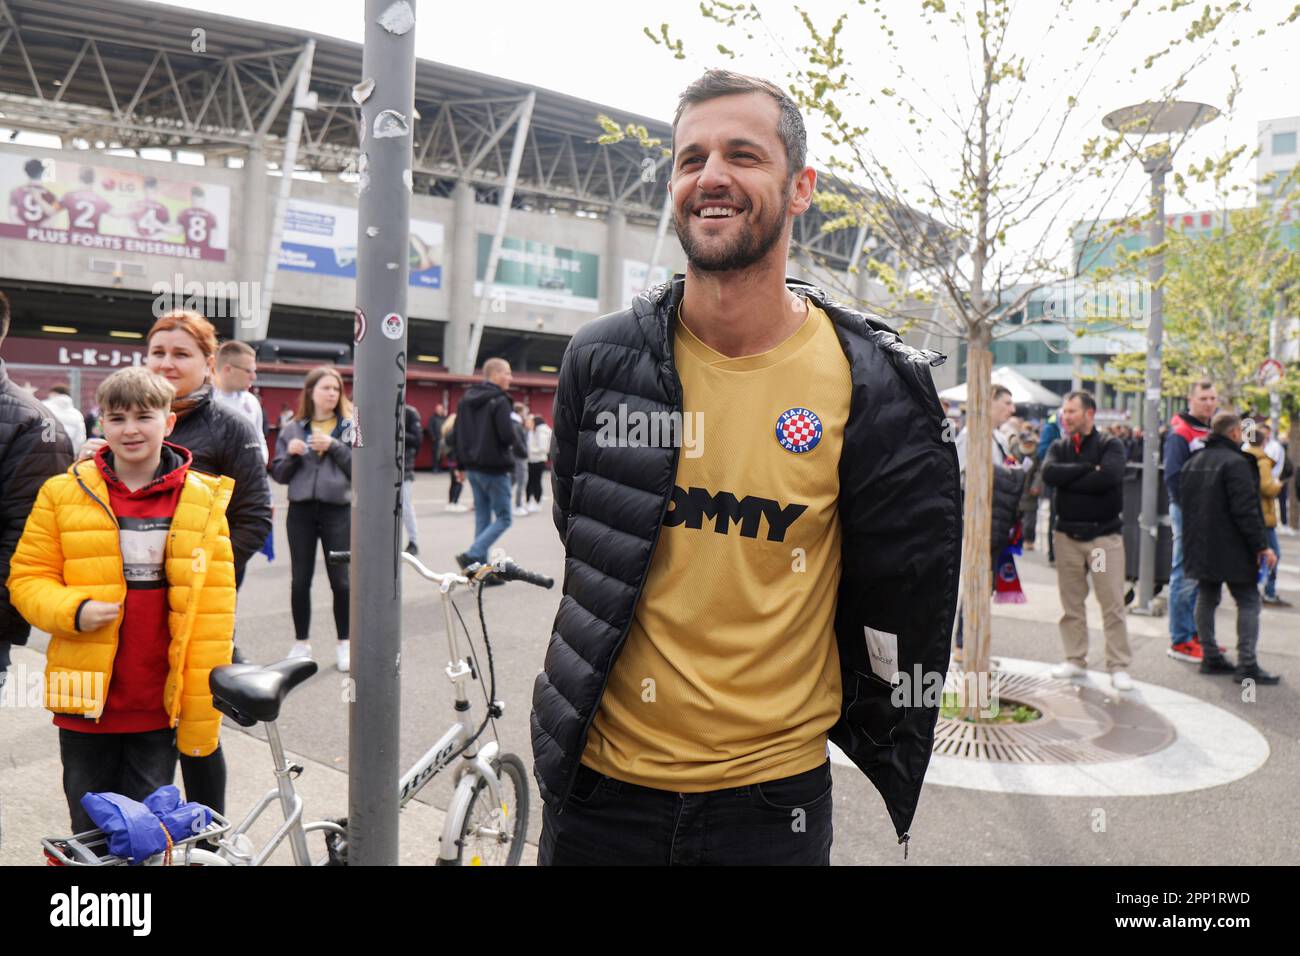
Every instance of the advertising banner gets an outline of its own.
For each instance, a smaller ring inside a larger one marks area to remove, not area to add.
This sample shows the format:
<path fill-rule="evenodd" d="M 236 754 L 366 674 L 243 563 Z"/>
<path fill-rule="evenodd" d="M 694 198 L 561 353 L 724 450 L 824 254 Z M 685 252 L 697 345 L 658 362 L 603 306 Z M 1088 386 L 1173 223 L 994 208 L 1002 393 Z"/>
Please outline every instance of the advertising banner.
<path fill-rule="evenodd" d="M 356 279 L 357 210 L 353 208 L 290 198 L 286 209 L 277 269 Z M 411 219 L 409 242 L 410 286 L 439 289 L 442 283 L 444 229 L 441 223 Z"/>
<path fill-rule="evenodd" d="M 108 252 L 138 253 L 194 260 L 224 261 L 229 244 L 230 200 L 229 188 L 178 178 L 164 178 L 68 159 L 45 159 L 15 152 L 0 151 L 0 193 L 6 200 L 0 215 L 0 237 L 58 245 L 69 245 Z"/>
<path fill-rule="evenodd" d="M 648 262 L 624 259 L 622 271 L 622 308 L 630 307 L 634 298 L 649 287 L 655 286 L 667 281 L 670 277 L 668 268 L 664 266 L 656 266 L 651 281 L 647 282 L 647 276 Z"/>
<path fill-rule="evenodd" d="M 538 241 L 518 239 L 506 236 L 504 240 L 500 260 L 497 265 L 492 297 L 515 302 L 594 313 L 600 310 L 598 295 L 599 259 L 598 255 L 573 250 Z M 479 233 L 475 296 L 483 296 L 483 282 L 492 239 L 491 234 Z"/>

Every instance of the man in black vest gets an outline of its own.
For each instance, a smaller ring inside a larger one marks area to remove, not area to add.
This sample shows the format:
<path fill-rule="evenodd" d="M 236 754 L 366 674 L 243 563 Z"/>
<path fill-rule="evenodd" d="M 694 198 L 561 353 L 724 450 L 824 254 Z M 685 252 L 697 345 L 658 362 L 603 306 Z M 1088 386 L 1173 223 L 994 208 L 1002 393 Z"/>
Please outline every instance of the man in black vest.
<path fill-rule="evenodd" d="M 1187 576 L 1198 581 L 1196 623 L 1203 651 L 1201 673 L 1233 673 L 1238 681 L 1252 680 L 1257 684 L 1277 684 L 1281 678 L 1260 668 L 1256 658 L 1261 600 L 1257 585 L 1261 564 L 1270 569 L 1276 564 L 1276 554 L 1268 545 L 1267 531 L 1261 509 L 1259 474 L 1255 459 L 1242 450 L 1242 421 L 1234 412 L 1216 412 L 1202 450 L 1189 458 L 1182 470 L 1180 491 L 1184 516 L 1184 555 Z M 1215 642 L 1215 614 L 1226 582 L 1237 606 L 1238 663 L 1235 667 Z"/>
<path fill-rule="evenodd" d="M 793 221 L 811 205 L 817 172 L 806 164 L 806 133 L 796 104 L 772 82 L 711 70 L 684 92 L 675 118 L 670 186 L 676 230 L 688 261 L 687 275 L 637 296 L 630 308 L 584 326 L 568 344 L 560 373 L 554 413 L 553 515 L 567 552 L 564 593 L 532 702 L 534 769 L 545 806 L 538 861 L 543 864 L 827 864 L 833 837 L 829 738 L 865 773 L 882 795 L 900 842 L 907 841 L 933 742 L 937 697 L 920 691 L 946 674 L 960 555 L 959 466 L 928 368 L 942 357 L 906 347 L 887 326 L 836 304 L 818 288 L 784 277 Z"/>
<path fill-rule="evenodd" d="M 1126 455 L 1121 439 L 1095 428 L 1096 403 L 1089 393 L 1078 390 L 1067 395 L 1059 416 L 1064 435 L 1051 445 L 1043 466 L 1043 482 L 1055 489 L 1057 512 L 1055 543 L 1058 588 L 1063 611 L 1059 624 L 1066 660 L 1051 671 L 1058 679 L 1084 676 L 1089 643 L 1085 604 L 1091 578 L 1093 590 L 1102 611 L 1105 640 L 1105 663 L 1116 691 L 1128 691 L 1134 687 L 1127 670 L 1131 660 L 1124 601 L 1125 557 L 1122 533 L 1123 483 Z"/>
<path fill-rule="evenodd" d="M 9 379 L 0 359 L 0 687 L 4 686 L 10 661 L 11 644 L 26 645 L 31 625 L 10 605 L 7 584 L 10 562 L 38 493 L 46 479 L 67 469 L 73 462 L 73 448 L 67 433 L 50 410 Z M 0 291 L 0 345 L 7 334 L 10 322 L 9 299 Z"/>

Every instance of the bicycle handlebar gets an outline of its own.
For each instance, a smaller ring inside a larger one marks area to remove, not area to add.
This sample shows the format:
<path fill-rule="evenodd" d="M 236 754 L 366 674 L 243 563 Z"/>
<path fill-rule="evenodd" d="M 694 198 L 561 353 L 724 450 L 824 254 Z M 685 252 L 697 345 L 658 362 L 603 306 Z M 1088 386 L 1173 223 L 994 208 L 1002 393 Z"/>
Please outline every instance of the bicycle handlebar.
<path fill-rule="evenodd" d="M 553 588 L 554 578 L 527 570 L 507 559 L 502 559 L 487 565 L 473 564 L 466 568 L 466 577 L 453 574 L 439 574 L 430 570 L 411 554 L 404 551 L 399 556 L 426 579 L 440 584 L 449 577 L 467 582 L 475 577 L 480 570 L 485 568 L 505 581 L 519 581 L 546 589 Z M 350 563 L 350 550 L 326 552 L 326 563 L 334 565 Z"/>
<path fill-rule="evenodd" d="M 493 565 L 494 572 L 505 581 L 516 580 L 531 584 L 548 590 L 554 586 L 554 580 L 550 577 L 524 569 L 509 560 L 504 560 L 497 565 Z"/>

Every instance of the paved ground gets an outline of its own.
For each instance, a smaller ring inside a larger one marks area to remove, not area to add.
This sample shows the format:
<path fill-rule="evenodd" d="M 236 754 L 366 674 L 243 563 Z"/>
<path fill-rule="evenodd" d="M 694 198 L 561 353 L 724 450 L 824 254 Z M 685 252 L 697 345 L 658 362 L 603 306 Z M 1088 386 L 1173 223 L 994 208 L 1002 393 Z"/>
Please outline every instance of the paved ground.
<path fill-rule="evenodd" d="M 913 828 L 909 864 L 1240 864 L 1300 862 L 1300 816 L 1294 812 L 1300 781 L 1300 612 L 1265 609 L 1261 644 L 1263 665 L 1285 675 L 1281 686 L 1259 689 L 1256 701 L 1244 702 L 1239 686 L 1165 657 L 1165 619 L 1130 618 L 1134 678 L 1208 701 L 1249 723 L 1266 739 L 1271 753 L 1259 770 L 1230 784 L 1158 796 L 1067 797 L 1001 793 L 928 783 Z M 298 782 L 310 818 L 330 817 L 346 813 L 347 709 L 343 680 L 334 668 L 329 591 L 321 565 L 314 596 L 313 642 L 322 671 L 292 695 L 279 722 L 285 746 L 308 767 Z M 38 861 L 39 836 L 66 831 L 67 819 L 60 788 L 57 739 L 46 712 L 8 697 L 0 716 L 0 866 Z M 541 664 L 559 593 L 514 584 L 486 592 L 485 606 L 495 654 L 499 694 L 508 705 L 498 727 L 503 749 L 517 752 L 531 768 L 528 722 L 532 682 Z M 443 672 L 447 656 L 437 596 L 413 574 L 405 580 L 401 756 L 404 767 L 415 761 L 451 721 L 450 687 Z M 283 489 L 277 486 L 277 561 L 255 557 L 240 597 L 239 645 L 253 660 L 270 661 L 286 654 L 292 639 Z M 836 814 L 833 862 L 840 864 L 902 863 L 903 857 L 877 792 L 854 767 L 834 766 Z M 1021 561 L 1029 604 L 995 606 L 994 654 L 1053 663 L 1060 654 L 1054 574 L 1039 551 Z M 416 493 L 425 564 L 444 571 L 472 537 L 473 515 L 444 512 L 446 477 L 420 473 Z M 222 735 L 230 766 L 229 806 L 234 817 L 272 784 L 269 752 L 259 738 L 229 722 Z M 432 861 L 451 782 L 436 778 L 402 815 L 402 863 Z M 502 541 L 517 563 L 561 578 L 562 554 L 548 511 L 519 519 Z M 1282 592 L 1300 603 L 1300 538 L 1283 538 Z M 42 669 L 44 641 L 35 637 L 29 649 L 16 649 L 13 683 Z M 540 825 L 539 798 L 533 789 L 529 839 L 535 845 Z M 1221 635 L 1234 633 L 1230 599 L 1218 622 Z M 1101 635 L 1095 616 L 1093 666 L 1100 666 Z M 461 606 L 469 620 L 473 606 L 467 599 Z M 536 860 L 531 845 L 524 860 Z"/>

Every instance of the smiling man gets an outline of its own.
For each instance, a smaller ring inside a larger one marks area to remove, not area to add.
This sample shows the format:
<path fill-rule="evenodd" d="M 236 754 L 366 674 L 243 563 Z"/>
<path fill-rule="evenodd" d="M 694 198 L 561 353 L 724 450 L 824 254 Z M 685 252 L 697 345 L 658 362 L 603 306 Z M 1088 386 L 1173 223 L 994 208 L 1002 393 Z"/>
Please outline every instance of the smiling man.
<path fill-rule="evenodd" d="M 829 864 L 832 806 L 828 738 L 844 750 L 880 790 L 901 842 L 906 840 L 930 753 L 937 708 L 893 690 L 900 677 L 946 672 L 961 537 L 957 463 L 928 368 L 943 358 L 906 347 L 884 324 L 832 302 L 820 289 L 785 277 L 793 220 L 810 206 L 817 175 L 806 163 L 806 133 L 797 107 L 775 84 L 723 71 L 710 71 L 683 92 L 675 120 L 671 191 L 675 227 L 688 261 L 687 274 L 643 294 L 628 309 L 584 326 L 566 349 L 554 408 L 554 517 L 567 552 L 564 593 L 534 697 L 532 724 L 536 774 L 545 804 L 539 859 L 542 864 Z M 597 427 L 606 414 L 700 420 L 708 436 L 698 456 L 658 441 L 607 441 Z"/>

